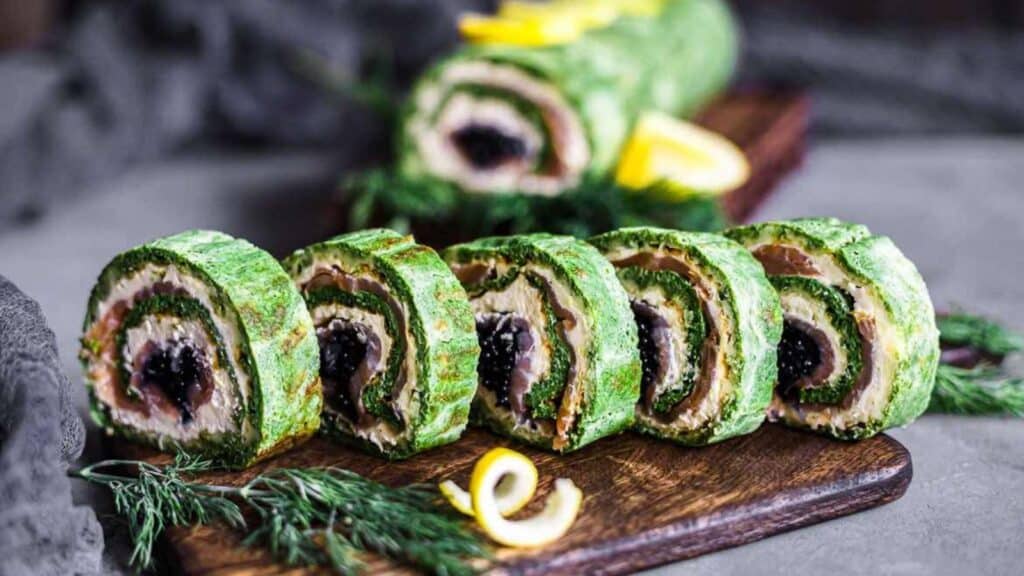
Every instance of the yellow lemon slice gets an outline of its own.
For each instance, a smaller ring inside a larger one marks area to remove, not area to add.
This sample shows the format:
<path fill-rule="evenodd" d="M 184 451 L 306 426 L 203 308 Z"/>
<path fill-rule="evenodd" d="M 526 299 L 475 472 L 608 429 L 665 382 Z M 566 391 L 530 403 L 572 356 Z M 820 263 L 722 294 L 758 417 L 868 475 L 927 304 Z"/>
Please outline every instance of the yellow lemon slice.
<path fill-rule="evenodd" d="M 646 113 L 640 119 L 622 153 L 616 175 L 616 182 L 623 187 L 640 189 L 664 182 L 664 193 L 671 199 L 682 199 L 695 195 L 717 195 L 739 187 L 749 178 L 750 169 L 743 152 L 729 140 L 720 135 L 684 121 L 659 113 Z"/>
<path fill-rule="evenodd" d="M 515 473 L 508 473 L 501 478 L 494 490 L 494 499 L 501 515 L 506 516 L 513 514 L 521 509 L 529 502 L 536 490 L 538 477 L 536 468 L 528 458 L 516 452 L 505 449 L 497 449 L 510 453 L 511 457 L 521 459 Z M 440 492 L 455 509 L 468 516 L 475 516 L 471 494 L 452 481 L 448 479 L 439 485 Z"/>
<path fill-rule="evenodd" d="M 566 18 L 571 20 L 582 30 L 604 27 L 612 23 L 620 14 L 615 4 L 606 0 L 555 0 L 551 2 L 532 2 L 520 0 L 511 0 L 502 3 L 497 13 L 499 17 L 527 20 L 533 18 Z"/>
<path fill-rule="evenodd" d="M 459 18 L 459 31 L 466 40 L 477 43 L 494 43 L 530 46 L 540 46 L 570 42 L 578 38 L 582 31 L 580 23 L 569 15 L 553 10 L 531 16 L 524 15 L 520 17 L 490 16 L 475 14 L 465 14 Z"/>
<path fill-rule="evenodd" d="M 504 518 L 495 494 L 496 488 L 505 476 L 535 474 L 535 468 L 530 460 L 521 454 L 504 448 L 496 448 L 487 453 L 475 465 L 470 483 L 470 491 L 472 506 L 478 523 L 489 537 L 500 544 L 511 547 L 534 547 L 549 543 L 564 535 L 575 521 L 582 504 L 582 492 L 568 479 L 556 479 L 554 490 L 548 497 L 543 510 L 531 518 L 515 521 Z"/>

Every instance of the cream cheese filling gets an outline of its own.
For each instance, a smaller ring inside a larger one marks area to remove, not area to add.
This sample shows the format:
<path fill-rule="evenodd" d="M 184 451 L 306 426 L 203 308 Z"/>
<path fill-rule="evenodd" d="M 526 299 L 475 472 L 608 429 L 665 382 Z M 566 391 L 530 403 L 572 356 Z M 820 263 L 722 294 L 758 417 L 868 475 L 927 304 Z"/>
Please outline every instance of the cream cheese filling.
<path fill-rule="evenodd" d="M 585 130 L 577 114 L 555 87 L 514 67 L 470 60 L 447 67 L 434 82 L 421 88 L 414 97 L 416 110 L 407 127 L 408 133 L 428 171 L 438 177 L 454 182 L 464 189 L 476 192 L 504 192 L 515 190 L 530 194 L 552 196 L 576 184 L 590 159 L 590 149 Z M 492 169 L 482 169 L 471 164 L 453 142 L 451 136 L 457 129 L 472 125 L 490 126 L 515 137 L 522 138 L 527 150 L 527 161 L 504 163 Z M 491 97 L 479 97 L 462 91 L 446 98 L 461 85 L 476 85 L 507 92 L 535 106 L 544 118 L 560 168 L 554 173 L 538 173 L 536 156 L 543 147 L 543 137 L 532 123 L 511 105 Z"/>
<path fill-rule="evenodd" d="M 115 355 L 90 356 L 88 371 L 97 399 L 108 408 L 113 422 L 143 432 L 155 433 L 172 440 L 185 441 L 197 438 L 204 433 L 235 432 L 234 415 L 245 407 L 251 394 L 251 379 L 247 369 L 240 360 L 243 339 L 235 319 L 221 317 L 215 312 L 210 289 L 206 284 L 174 265 L 147 264 L 132 275 L 120 278 L 111 287 L 106 298 L 97 305 L 94 324 L 102 321 L 117 303 L 124 302 L 130 307 L 136 294 L 158 283 L 166 283 L 184 291 L 206 309 L 225 347 L 226 354 L 236 376 L 237 390 L 227 376 L 226 367 L 220 366 L 212 344 L 208 343 L 205 350 L 215 370 L 214 400 L 199 408 L 195 419 L 187 425 L 171 422 L 162 416 L 146 418 L 138 411 L 119 407 L 114 386 L 119 380 L 118 369 L 127 351 L 115 351 Z M 129 330 L 128 350 L 137 351 L 144 338 L 160 343 L 185 333 L 197 336 L 201 331 L 204 343 L 208 340 L 201 324 L 164 316 L 146 318 L 139 328 Z M 245 439 L 252 439 L 257 432 L 251 421 L 245 418 L 241 433 Z"/>

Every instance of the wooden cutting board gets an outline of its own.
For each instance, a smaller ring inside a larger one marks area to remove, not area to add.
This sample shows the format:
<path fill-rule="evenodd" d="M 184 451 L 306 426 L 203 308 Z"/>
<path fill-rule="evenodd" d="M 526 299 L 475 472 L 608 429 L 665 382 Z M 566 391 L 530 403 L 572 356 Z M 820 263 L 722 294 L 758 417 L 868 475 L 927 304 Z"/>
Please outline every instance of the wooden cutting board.
<path fill-rule="evenodd" d="M 700 555 L 757 540 L 774 534 L 888 503 L 903 495 L 912 477 L 910 454 L 900 443 L 885 435 L 854 443 L 845 443 L 768 424 L 751 435 L 696 450 L 633 434 L 604 439 L 570 455 L 559 456 L 523 447 L 480 430 L 471 430 L 458 442 L 395 464 L 318 438 L 244 472 L 208 474 L 203 480 L 239 486 L 260 471 L 274 467 L 341 466 L 391 485 L 454 479 L 465 487 L 474 462 L 493 446 L 506 445 L 528 454 L 538 466 L 540 477 L 538 495 L 522 514 L 538 512 L 554 478 L 569 477 L 584 491 L 584 504 L 580 517 L 567 535 L 550 546 L 530 551 L 499 550 L 495 573 L 522 574 L 622 574 Z M 220 525 L 169 529 L 166 534 L 167 560 L 182 573 L 192 575 L 243 576 L 328 573 L 322 570 L 291 569 L 273 563 L 266 551 L 242 547 L 239 535 Z M 143 449 L 114 441 L 113 449 L 119 456 L 167 460 Z M 373 574 L 394 572 L 394 567 L 381 561 L 370 565 Z"/>
<path fill-rule="evenodd" d="M 716 551 L 893 501 L 903 495 L 912 477 L 910 455 L 902 445 L 885 435 L 856 443 L 844 443 L 767 424 L 754 434 L 702 449 L 690 449 L 632 434 L 605 439 L 567 456 L 558 456 L 523 447 L 480 430 L 469 430 L 459 442 L 395 464 L 318 438 L 244 472 L 208 474 L 202 480 L 240 486 L 257 473 L 273 467 L 340 466 L 393 486 L 453 478 L 465 487 L 474 462 L 491 447 L 505 445 L 525 453 L 537 464 L 541 476 L 538 494 L 522 515 L 539 511 L 555 477 L 570 477 L 584 492 L 584 507 L 575 525 L 565 537 L 548 547 L 526 551 L 499 550 L 491 572 L 513 574 L 622 574 Z M 808 100 L 798 92 L 739 90 L 715 100 L 695 121 L 732 139 L 742 148 L 752 168 L 747 184 L 723 197 L 723 207 L 732 221 L 745 222 L 784 176 L 800 165 L 804 155 L 808 116 Z M 241 546 L 241 536 L 220 525 L 168 529 L 161 552 L 174 573 L 210 576 L 243 576 L 329 574 L 325 569 L 291 569 L 274 563 L 265 551 Z M 167 462 L 169 457 L 114 440 L 110 450 L 117 456 Z M 409 573 L 381 561 L 371 563 L 368 573 Z"/>

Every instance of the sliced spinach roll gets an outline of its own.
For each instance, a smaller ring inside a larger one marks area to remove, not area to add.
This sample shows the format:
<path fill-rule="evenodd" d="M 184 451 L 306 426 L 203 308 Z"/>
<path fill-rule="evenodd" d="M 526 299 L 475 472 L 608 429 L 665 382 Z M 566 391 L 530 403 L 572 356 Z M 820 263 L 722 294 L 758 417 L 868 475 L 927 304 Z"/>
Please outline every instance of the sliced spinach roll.
<path fill-rule="evenodd" d="M 469 294 L 481 349 L 478 390 L 474 406 L 475 419 L 499 433 L 558 452 L 566 452 L 627 428 L 633 421 L 633 408 L 639 394 L 640 362 L 636 346 L 637 335 L 627 297 L 608 262 L 591 246 L 572 237 L 537 234 L 480 240 L 448 248 L 443 255 Z"/>
<path fill-rule="evenodd" d="M 284 263 L 307 302 L 320 344 L 320 368 L 325 400 L 321 429 L 332 438 L 356 444 L 395 459 L 457 440 L 465 428 L 476 385 L 476 362 L 479 353 L 473 319 L 465 291 L 435 251 L 391 230 L 375 229 L 342 235 L 295 252 Z"/>
<path fill-rule="evenodd" d="M 643 111 L 657 111 L 684 116 L 692 115 L 727 83 L 734 67 L 738 50 L 738 33 L 732 16 L 723 0 L 668 0 L 651 4 L 655 13 L 642 15 L 626 10 L 607 26 L 591 29 L 574 41 L 555 45 L 530 46 L 492 43 L 468 45 L 430 69 L 415 86 L 403 121 L 398 153 L 401 172 L 409 177 L 435 177 L 473 193 L 518 192 L 537 195 L 556 195 L 578 183 L 583 177 L 604 178 L 615 168 L 624 142 Z"/>
<path fill-rule="evenodd" d="M 867 438 L 889 427 L 906 425 L 927 408 L 939 356 L 938 333 L 927 288 L 916 268 L 888 238 L 872 235 L 866 227 L 829 218 L 811 218 L 743 226 L 727 232 L 729 236 L 745 244 L 762 264 L 779 293 L 784 313 L 785 325 L 779 348 L 779 378 L 768 417 L 796 427 L 804 427 L 844 439 Z"/>
<path fill-rule="evenodd" d="M 321 406 L 321 388 L 317 368 L 318 349 L 312 323 L 302 299 L 275 258 L 247 242 L 218 232 L 190 231 L 151 242 L 118 255 L 103 270 L 89 300 L 80 355 L 91 398 L 93 419 L 107 431 L 166 449 L 179 447 L 239 468 L 286 448 L 317 431 Z"/>
<path fill-rule="evenodd" d="M 628 295 L 639 334 L 638 344 L 643 366 L 642 393 L 636 412 L 638 430 L 689 445 L 703 445 L 750 432 L 760 426 L 771 398 L 776 372 L 776 350 L 782 331 L 782 314 L 777 296 L 757 261 L 739 244 L 718 235 L 651 228 L 626 228 L 600 235 L 591 240 L 611 262 Z"/>

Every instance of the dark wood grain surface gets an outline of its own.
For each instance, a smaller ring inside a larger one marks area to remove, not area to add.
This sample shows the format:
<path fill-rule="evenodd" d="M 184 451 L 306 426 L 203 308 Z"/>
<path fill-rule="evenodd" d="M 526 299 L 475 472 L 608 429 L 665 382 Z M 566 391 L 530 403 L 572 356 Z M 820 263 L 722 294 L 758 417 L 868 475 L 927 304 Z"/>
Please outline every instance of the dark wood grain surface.
<path fill-rule="evenodd" d="M 526 551 L 498 550 L 494 573 L 525 574 L 620 574 L 700 555 L 893 501 L 904 493 L 912 477 L 910 455 L 902 445 L 885 435 L 855 443 L 844 443 L 768 424 L 752 435 L 696 450 L 632 434 L 608 438 L 567 456 L 558 456 L 515 445 L 481 430 L 471 430 L 458 442 L 395 464 L 318 438 L 244 472 L 210 474 L 204 479 L 237 486 L 266 468 L 339 465 L 391 485 L 454 479 L 465 486 L 474 461 L 495 445 L 508 445 L 527 454 L 536 462 L 541 476 L 537 498 L 520 514 L 529 515 L 538 511 L 555 478 L 569 477 L 582 489 L 585 499 L 580 517 L 567 535 L 548 547 Z M 166 540 L 170 558 L 184 574 L 225 576 L 326 573 L 312 570 L 289 570 L 273 563 L 264 551 L 241 547 L 240 536 L 223 526 L 169 529 Z M 119 456 L 165 458 L 126 444 L 113 445 Z M 372 573 L 392 572 L 395 568 L 380 561 L 372 564 Z"/>
<path fill-rule="evenodd" d="M 743 186 L 726 194 L 722 199 L 722 205 L 730 220 L 740 223 L 748 221 L 757 209 L 769 196 L 783 178 L 801 165 L 805 152 L 810 109 L 807 97 L 798 91 L 737 90 L 716 99 L 695 119 L 697 123 L 729 138 L 742 149 L 750 166 L 750 178 Z"/>

